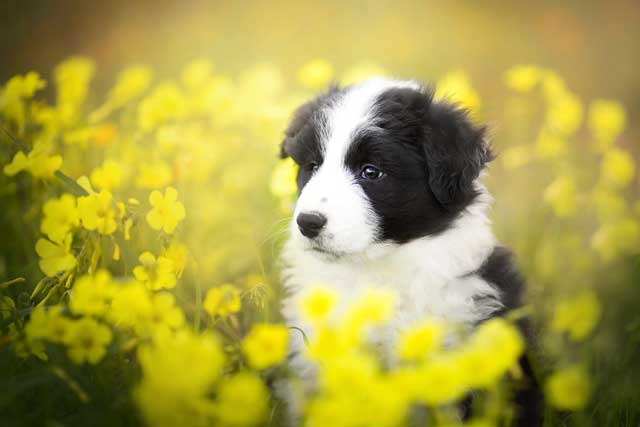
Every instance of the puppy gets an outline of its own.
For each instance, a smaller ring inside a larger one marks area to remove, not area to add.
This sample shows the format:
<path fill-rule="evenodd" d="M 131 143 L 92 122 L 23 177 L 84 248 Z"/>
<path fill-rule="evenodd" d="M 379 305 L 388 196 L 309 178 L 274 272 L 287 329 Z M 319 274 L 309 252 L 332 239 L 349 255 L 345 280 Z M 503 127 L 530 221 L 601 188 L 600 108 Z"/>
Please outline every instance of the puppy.
<path fill-rule="evenodd" d="M 310 329 L 298 316 L 297 299 L 309 287 L 320 283 L 334 289 L 340 296 L 339 312 L 369 287 L 392 287 L 397 295 L 396 315 L 375 340 L 384 348 L 391 346 L 399 332 L 427 316 L 472 326 L 517 307 L 523 290 L 523 281 L 515 267 L 510 251 L 498 244 L 491 230 L 487 212 L 492 199 L 480 180 L 484 169 L 492 157 L 485 129 L 474 124 L 463 110 L 448 102 L 434 100 L 432 89 L 414 82 L 375 78 L 346 88 L 335 88 L 298 108 L 286 132 L 281 148 L 281 157 L 291 157 L 299 166 L 297 181 L 299 193 L 288 240 L 283 250 L 284 282 L 288 295 L 282 311 L 288 324 Z M 540 395 L 528 363 L 523 359 L 521 364 L 530 384 L 517 395 L 518 425 L 540 425 Z M 300 355 L 303 344 L 299 334 L 293 334 L 291 365 L 303 376 L 312 376 L 311 368 Z"/>

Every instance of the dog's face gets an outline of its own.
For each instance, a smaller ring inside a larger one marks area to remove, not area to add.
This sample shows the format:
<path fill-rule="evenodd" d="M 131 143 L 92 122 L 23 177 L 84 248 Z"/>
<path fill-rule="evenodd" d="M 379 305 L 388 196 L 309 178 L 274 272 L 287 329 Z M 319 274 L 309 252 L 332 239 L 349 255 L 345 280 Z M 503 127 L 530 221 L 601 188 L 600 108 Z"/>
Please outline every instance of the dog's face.
<path fill-rule="evenodd" d="M 474 182 L 491 156 L 484 139 L 484 129 L 473 126 L 463 111 L 448 103 L 433 101 L 432 91 L 415 83 L 380 79 L 372 79 L 360 84 L 344 88 L 333 88 L 327 93 L 301 106 L 296 112 L 286 134 L 281 153 L 283 157 L 291 156 L 299 166 L 297 180 L 299 195 L 294 214 L 294 220 L 306 249 L 338 257 L 363 252 L 380 243 L 402 243 L 443 232 L 478 195 Z"/>

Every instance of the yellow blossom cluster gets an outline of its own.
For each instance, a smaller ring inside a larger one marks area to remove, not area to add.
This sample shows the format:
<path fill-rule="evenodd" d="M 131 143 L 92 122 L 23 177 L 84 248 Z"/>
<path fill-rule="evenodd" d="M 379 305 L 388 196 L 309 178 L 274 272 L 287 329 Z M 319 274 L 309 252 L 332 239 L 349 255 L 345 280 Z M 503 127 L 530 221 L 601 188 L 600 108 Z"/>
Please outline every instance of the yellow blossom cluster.
<path fill-rule="evenodd" d="M 296 193 L 297 165 L 290 159 L 278 161 L 278 144 L 294 108 L 334 83 L 349 84 L 391 72 L 367 61 L 342 70 L 323 58 L 311 58 L 291 74 L 266 61 L 233 75 L 208 59 L 195 59 L 170 79 L 145 64 L 134 64 L 118 73 L 110 89 L 101 95 L 91 88 L 98 69 L 90 58 L 74 57 L 60 63 L 51 73 L 52 103 L 36 95 L 49 83 L 36 71 L 16 76 L 0 86 L 0 145 L 7 158 L 3 160 L 0 192 L 11 226 L 20 229 L 20 241 L 6 243 L 10 264 L 0 254 L 0 273 L 13 275 L 0 285 L 0 350 L 11 346 L 23 366 L 43 367 L 82 401 L 116 392 L 137 409 L 136 419 L 150 426 L 229 426 L 274 425 L 285 403 L 267 384 L 295 383 L 297 373 L 287 368 L 292 335 L 303 334 L 307 342 L 301 353 L 317 368 L 317 387 L 302 399 L 302 426 L 416 425 L 425 416 L 433 426 L 460 425 L 456 404 L 470 393 L 481 396 L 475 417 L 463 425 L 507 425 L 515 409 L 508 392 L 522 377 L 517 361 L 528 350 L 515 322 L 523 313 L 510 313 L 472 328 L 429 317 L 400 331 L 384 329 L 396 314 L 394 292 L 373 288 L 344 312 L 338 311 L 339 294 L 320 285 L 303 296 L 299 310 L 314 332 L 299 325 L 283 325 L 277 312 L 280 298 L 278 251 L 286 232 Z M 538 173 L 535 180 L 513 188 L 536 198 L 528 205 L 517 199 L 511 205 L 538 208 L 547 228 L 525 227 L 518 233 L 501 230 L 515 244 L 536 284 L 565 281 L 565 275 L 589 281 L 601 261 L 611 263 L 638 252 L 640 240 L 640 203 L 636 200 L 637 154 L 623 136 L 629 122 L 625 108 L 615 100 L 595 99 L 586 104 L 555 71 L 530 64 L 509 69 L 503 79 L 511 93 L 503 122 L 516 137 L 503 146 L 497 174 Z M 586 346 L 605 310 L 590 281 L 582 292 L 564 289 L 552 302 L 531 306 L 544 330 L 544 344 L 558 361 L 549 376 L 538 373 L 550 405 L 561 411 L 578 411 L 588 406 L 593 382 L 587 361 L 558 349 Z M 468 72 L 457 69 L 438 78 L 436 98 L 446 98 L 470 110 L 474 121 L 491 114 Z M 394 337 L 392 348 L 381 348 L 373 338 L 379 333 Z M 524 138 L 517 133 L 535 117 Z"/>
<path fill-rule="evenodd" d="M 375 356 L 369 349 L 376 344 L 367 338 L 372 329 L 385 327 L 386 321 L 394 315 L 393 294 L 388 291 L 372 290 L 367 292 L 338 319 L 327 317 L 336 302 L 335 295 L 328 289 L 319 287 L 309 292 L 301 301 L 300 310 L 309 322 L 315 325 L 307 350 L 307 356 L 317 364 L 319 389 L 309 404 L 307 425 L 398 425 L 409 416 L 410 408 L 420 405 L 432 408 L 452 423 L 455 418 L 454 404 L 474 389 L 493 394 L 509 371 L 515 368 L 524 350 L 524 341 L 514 325 L 505 320 L 496 318 L 484 323 L 471 335 L 455 333 L 455 328 L 435 319 L 427 319 L 399 334 L 392 354 Z M 384 360 L 396 356 L 398 361 L 394 369 L 385 369 Z M 455 345 L 445 345 L 444 338 L 457 336 Z M 496 423 L 503 414 L 496 414 Z"/>
<path fill-rule="evenodd" d="M 505 84 L 520 96 L 513 102 L 523 103 L 524 97 L 533 97 L 534 89 L 539 89 L 544 115 L 538 120 L 541 125 L 531 126 L 537 133 L 537 137 L 529 143 L 514 144 L 503 152 L 503 164 L 508 169 L 521 168 L 537 161 L 551 167 L 553 177 L 543 191 L 543 199 L 555 216 L 564 219 L 573 219 L 586 211 L 607 212 L 597 216 L 598 227 L 591 231 L 589 242 L 592 250 L 604 261 L 609 261 L 622 254 L 633 253 L 640 242 L 640 220 L 628 198 L 628 191 L 636 176 L 637 155 L 619 143 L 627 122 L 625 108 L 616 100 L 594 99 L 587 107 L 555 71 L 531 65 L 520 65 L 511 68 L 504 75 Z M 585 173 L 581 169 L 587 155 L 591 157 L 590 164 L 597 163 L 596 173 Z M 581 143 L 581 138 L 589 143 Z M 576 150 L 580 151 L 580 155 L 575 154 Z"/>

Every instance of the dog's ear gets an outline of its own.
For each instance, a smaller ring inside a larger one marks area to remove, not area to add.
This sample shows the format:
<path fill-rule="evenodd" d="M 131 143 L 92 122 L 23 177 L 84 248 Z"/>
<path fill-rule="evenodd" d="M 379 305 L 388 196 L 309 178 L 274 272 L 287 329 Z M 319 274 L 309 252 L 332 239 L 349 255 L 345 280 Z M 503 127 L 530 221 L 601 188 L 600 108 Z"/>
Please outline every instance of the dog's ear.
<path fill-rule="evenodd" d="M 475 125 L 468 116 L 466 111 L 446 101 L 431 101 L 425 117 L 426 122 L 423 145 L 427 167 L 428 181 L 429 187 L 438 201 L 446 210 L 455 211 L 463 208 L 478 195 L 474 183 L 487 163 L 493 159 L 489 145 L 486 139 L 486 128 Z M 428 95 L 432 100 L 432 95 Z"/>
<path fill-rule="evenodd" d="M 291 146 L 294 142 L 295 138 L 306 126 L 310 125 L 314 117 L 324 104 L 325 104 L 334 96 L 341 91 L 337 84 L 331 84 L 327 92 L 304 104 L 297 108 L 294 112 L 290 123 L 285 132 L 285 136 L 280 146 L 280 158 L 284 159 L 291 155 Z"/>
<path fill-rule="evenodd" d="M 310 122 L 313 115 L 317 109 L 317 100 L 312 100 L 302 105 L 295 110 L 289 125 L 285 131 L 285 135 L 280 147 L 280 158 L 284 159 L 290 156 L 291 150 L 291 145 L 293 143 L 295 136 L 299 134 L 306 124 Z"/>

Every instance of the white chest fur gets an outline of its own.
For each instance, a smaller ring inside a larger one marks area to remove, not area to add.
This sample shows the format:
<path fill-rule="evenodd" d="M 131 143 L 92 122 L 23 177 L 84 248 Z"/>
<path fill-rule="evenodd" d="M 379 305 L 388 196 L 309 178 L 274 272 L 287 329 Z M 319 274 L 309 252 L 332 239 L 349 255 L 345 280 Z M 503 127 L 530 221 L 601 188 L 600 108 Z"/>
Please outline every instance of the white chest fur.
<path fill-rule="evenodd" d="M 339 295 L 337 317 L 367 288 L 389 288 L 396 294 L 396 308 L 394 316 L 380 335 L 374 339 L 384 346 L 393 341 L 397 332 L 427 317 L 433 317 L 452 322 L 473 323 L 485 318 L 500 307 L 498 291 L 475 273 L 492 251 L 496 244 L 485 213 L 487 199 L 478 201 L 456 220 L 451 228 L 435 237 L 425 237 L 403 245 L 389 244 L 378 244 L 365 253 L 336 259 L 314 252 L 306 245 L 303 237 L 294 228 L 283 252 L 284 268 L 284 280 L 289 296 L 284 302 L 283 313 L 288 324 L 299 327 L 309 334 L 314 332 L 299 317 L 299 297 L 310 287 L 321 285 L 331 288 Z M 293 335 L 293 351 L 301 346 L 301 338 Z"/>

